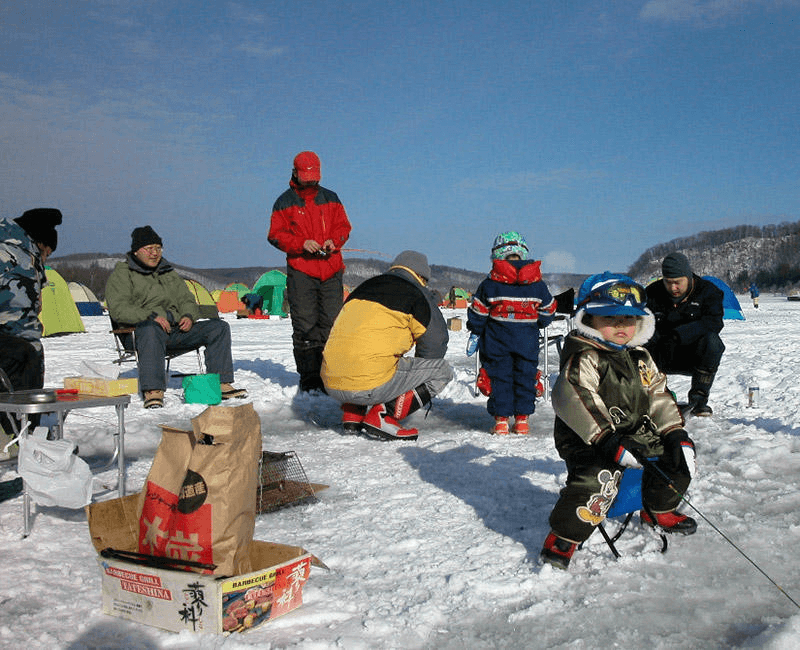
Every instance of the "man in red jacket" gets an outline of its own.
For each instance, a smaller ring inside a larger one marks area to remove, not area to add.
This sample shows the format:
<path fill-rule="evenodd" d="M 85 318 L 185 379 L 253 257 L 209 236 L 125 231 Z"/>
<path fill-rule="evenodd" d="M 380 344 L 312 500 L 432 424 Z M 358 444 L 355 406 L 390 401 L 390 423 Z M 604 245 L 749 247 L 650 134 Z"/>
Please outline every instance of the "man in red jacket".
<path fill-rule="evenodd" d="M 340 250 L 347 240 L 351 229 L 345 210 L 336 193 L 319 185 L 320 177 L 320 159 L 314 152 L 304 151 L 296 155 L 289 189 L 279 196 L 273 207 L 268 237 L 269 243 L 287 254 L 287 294 L 293 329 L 293 348 L 297 369 L 300 375 L 300 391 L 325 390 L 320 376 L 322 352 L 334 321 L 343 304 L 343 281 L 344 264 Z"/>

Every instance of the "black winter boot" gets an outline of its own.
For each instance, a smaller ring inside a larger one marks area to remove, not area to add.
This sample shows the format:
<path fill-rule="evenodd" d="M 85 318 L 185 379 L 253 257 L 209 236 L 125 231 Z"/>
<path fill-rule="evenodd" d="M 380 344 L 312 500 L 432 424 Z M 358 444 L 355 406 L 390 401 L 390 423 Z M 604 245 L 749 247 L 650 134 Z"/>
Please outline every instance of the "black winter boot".
<path fill-rule="evenodd" d="M 304 348 L 295 348 L 293 352 L 296 363 L 297 370 L 300 375 L 299 388 L 301 392 L 306 392 L 315 391 L 325 392 L 324 385 L 320 376 L 320 371 L 322 359 L 322 347 L 306 347 Z"/>
<path fill-rule="evenodd" d="M 688 401 L 691 408 L 691 413 L 696 416 L 710 416 L 713 412 L 711 408 L 708 404 L 709 393 L 715 377 L 715 371 L 697 369 L 693 371 L 691 386 L 688 395 Z"/>

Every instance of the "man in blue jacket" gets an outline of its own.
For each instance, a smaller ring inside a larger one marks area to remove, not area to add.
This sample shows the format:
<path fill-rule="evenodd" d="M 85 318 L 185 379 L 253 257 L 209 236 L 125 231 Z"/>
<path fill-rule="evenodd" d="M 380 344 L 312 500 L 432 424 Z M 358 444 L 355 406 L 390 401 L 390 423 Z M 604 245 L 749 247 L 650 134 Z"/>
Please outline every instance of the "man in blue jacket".
<path fill-rule="evenodd" d="M 683 253 L 673 252 L 666 256 L 662 263 L 662 279 L 651 283 L 647 288 L 647 306 L 656 317 L 656 333 L 646 346 L 660 369 L 665 373 L 688 374 L 692 377 L 686 409 L 696 416 L 712 416 L 712 410 L 708 403 L 709 394 L 725 347 L 719 335 L 723 327 L 723 292 L 712 283 L 693 273 L 688 259 Z"/>

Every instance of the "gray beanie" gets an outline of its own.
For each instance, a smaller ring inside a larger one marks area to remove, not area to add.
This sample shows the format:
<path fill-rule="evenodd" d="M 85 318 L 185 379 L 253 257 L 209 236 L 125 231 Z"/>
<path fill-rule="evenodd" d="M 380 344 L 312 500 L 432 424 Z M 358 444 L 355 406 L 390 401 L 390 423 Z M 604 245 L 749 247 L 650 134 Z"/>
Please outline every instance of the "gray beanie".
<path fill-rule="evenodd" d="M 425 255 L 416 251 L 406 250 L 397 255 L 397 256 L 391 264 L 392 267 L 400 266 L 405 267 L 413 271 L 427 282 L 431 276 L 431 270 Z"/>
<path fill-rule="evenodd" d="M 667 255 L 662 262 L 662 276 L 666 278 L 675 278 L 686 277 L 691 278 L 693 274 L 688 258 L 683 254 L 679 252 L 674 252 Z"/>

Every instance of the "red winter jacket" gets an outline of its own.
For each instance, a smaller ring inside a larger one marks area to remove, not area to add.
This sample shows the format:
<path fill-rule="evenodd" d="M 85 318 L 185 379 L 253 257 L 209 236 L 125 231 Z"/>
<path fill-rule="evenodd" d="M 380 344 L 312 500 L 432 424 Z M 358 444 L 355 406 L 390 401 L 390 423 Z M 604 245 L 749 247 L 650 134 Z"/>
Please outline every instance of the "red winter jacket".
<path fill-rule="evenodd" d="M 292 178 L 290 188 L 278 197 L 273 207 L 268 237 L 270 243 L 287 254 L 287 265 L 321 281 L 329 279 L 344 267 L 340 249 L 348 239 L 351 227 L 344 208 L 335 192 L 320 186 L 300 187 Z M 313 239 L 321 245 L 329 239 L 333 241 L 337 251 L 327 255 L 311 254 L 303 250 L 303 243 L 309 239 Z"/>

